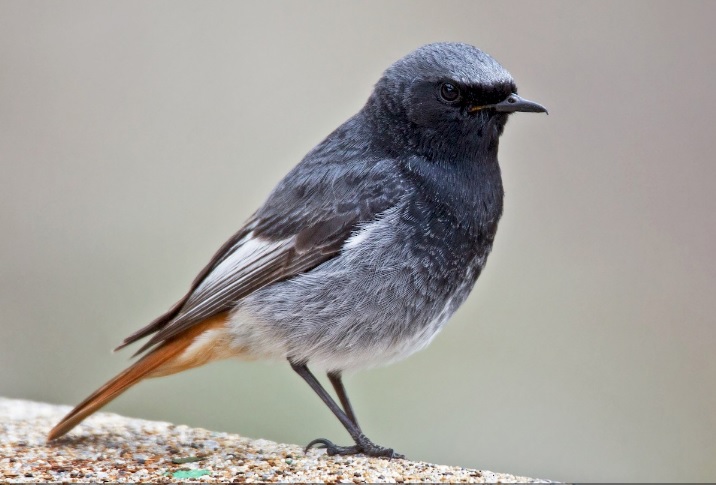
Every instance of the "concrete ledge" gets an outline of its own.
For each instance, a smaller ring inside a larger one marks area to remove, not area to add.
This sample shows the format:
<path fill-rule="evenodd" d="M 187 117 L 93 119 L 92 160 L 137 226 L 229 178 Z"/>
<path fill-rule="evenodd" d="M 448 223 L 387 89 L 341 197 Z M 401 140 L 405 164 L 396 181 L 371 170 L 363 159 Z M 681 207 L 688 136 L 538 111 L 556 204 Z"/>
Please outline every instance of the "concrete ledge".
<path fill-rule="evenodd" d="M 540 482 L 544 481 L 491 472 L 402 460 L 386 460 L 361 457 L 328 457 L 321 449 L 304 454 L 302 447 L 263 440 L 253 440 L 235 435 L 167 423 L 128 418 L 108 413 L 99 413 L 89 418 L 68 435 L 50 444 L 44 442 L 48 430 L 69 411 L 68 407 L 0 397 L 0 482 L 174 482 L 179 481 L 224 482 L 340 482 L 348 483 L 389 482 Z"/>

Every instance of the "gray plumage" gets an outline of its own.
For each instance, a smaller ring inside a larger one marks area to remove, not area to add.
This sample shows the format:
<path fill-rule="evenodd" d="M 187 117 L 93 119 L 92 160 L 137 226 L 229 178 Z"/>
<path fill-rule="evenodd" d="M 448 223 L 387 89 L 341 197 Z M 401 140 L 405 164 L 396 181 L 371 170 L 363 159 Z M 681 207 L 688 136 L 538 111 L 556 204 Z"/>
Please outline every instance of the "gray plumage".
<path fill-rule="evenodd" d="M 362 110 L 334 131 L 287 174 L 243 228 L 224 245 L 195 280 L 188 294 L 166 313 L 125 340 L 122 347 L 152 334 L 138 353 L 156 348 L 210 317 L 229 311 L 228 327 L 219 334 L 214 329 L 196 339 L 220 338 L 228 353 L 253 358 L 287 359 L 339 418 L 356 442 L 356 447 L 337 447 L 326 440 L 317 440 L 332 453 L 364 452 L 376 456 L 394 456 L 393 451 L 373 445 L 360 431 L 340 380 L 340 371 L 390 363 L 426 346 L 468 296 L 491 250 L 503 206 L 503 189 L 497 157 L 498 142 L 509 114 L 516 111 L 543 112 L 545 108 L 518 97 L 511 75 L 491 57 L 472 46 L 456 43 L 438 43 L 422 47 L 396 62 L 385 71 Z M 340 411 L 308 370 L 309 365 L 327 370 L 345 411 Z"/>
<path fill-rule="evenodd" d="M 502 186 L 496 156 L 497 140 L 507 115 L 486 124 L 479 116 L 467 123 L 434 98 L 434 83 L 446 79 L 491 92 L 498 89 L 500 100 L 515 90 L 511 76 L 493 58 L 466 44 L 439 43 L 419 48 L 387 69 L 364 108 L 320 143 L 283 179 L 230 245 L 222 249 L 196 282 L 191 292 L 160 328 L 153 324 L 127 339 L 123 346 L 159 329 L 142 351 L 164 340 L 208 316 L 227 310 L 251 314 L 251 329 L 235 318 L 236 339 L 250 338 L 249 348 L 271 357 L 291 357 L 332 370 L 382 364 L 425 346 L 468 294 L 488 255 L 502 208 Z M 256 238 L 269 243 L 285 240 L 284 244 L 254 263 L 223 274 L 212 274 L 219 263 Z M 373 232 L 362 246 L 341 251 L 344 242 L 362 230 Z M 213 283 L 202 285 L 209 275 Z"/>

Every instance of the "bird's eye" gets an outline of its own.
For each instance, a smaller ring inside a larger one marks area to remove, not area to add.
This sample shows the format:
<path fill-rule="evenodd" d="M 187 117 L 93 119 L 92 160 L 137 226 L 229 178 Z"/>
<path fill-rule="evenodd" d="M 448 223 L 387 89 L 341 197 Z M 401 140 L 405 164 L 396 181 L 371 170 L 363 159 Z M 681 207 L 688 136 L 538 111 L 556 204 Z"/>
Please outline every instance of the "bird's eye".
<path fill-rule="evenodd" d="M 440 89 L 440 96 L 444 101 L 449 102 L 453 102 L 457 101 L 460 97 L 461 93 L 459 88 L 453 84 L 448 82 L 446 82 L 441 84 Z"/>

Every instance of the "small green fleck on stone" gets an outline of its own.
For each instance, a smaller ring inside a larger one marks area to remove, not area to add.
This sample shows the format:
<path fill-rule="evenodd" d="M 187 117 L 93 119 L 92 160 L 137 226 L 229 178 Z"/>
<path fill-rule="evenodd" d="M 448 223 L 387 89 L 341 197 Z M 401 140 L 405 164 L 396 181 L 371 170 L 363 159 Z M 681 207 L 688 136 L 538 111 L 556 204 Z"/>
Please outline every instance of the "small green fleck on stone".
<path fill-rule="evenodd" d="M 286 464 L 291 465 L 293 462 L 294 461 L 290 458 L 286 458 L 285 461 Z"/>
<path fill-rule="evenodd" d="M 186 479 L 198 478 L 202 476 L 208 475 L 211 473 L 209 470 L 201 469 L 195 470 L 181 470 L 173 472 L 172 475 L 173 478 Z"/>

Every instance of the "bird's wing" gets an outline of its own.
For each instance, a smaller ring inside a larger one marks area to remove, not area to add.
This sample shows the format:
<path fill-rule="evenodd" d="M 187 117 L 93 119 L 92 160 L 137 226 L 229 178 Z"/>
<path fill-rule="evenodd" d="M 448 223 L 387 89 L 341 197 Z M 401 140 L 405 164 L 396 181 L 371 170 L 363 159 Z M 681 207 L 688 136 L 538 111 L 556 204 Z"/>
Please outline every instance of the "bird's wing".
<path fill-rule="evenodd" d="M 166 313 L 125 339 L 118 349 L 154 333 L 136 354 L 143 352 L 216 314 L 230 310 L 239 300 L 260 288 L 307 271 L 339 254 L 342 246 L 360 224 L 371 220 L 397 202 L 403 192 L 401 179 L 382 162 L 373 160 L 372 164 L 363 163 L 348 170 L 325 163 L 299 170 L 300 165 L 279 184 L 261 209 L 256 212 L 242 229 L 227 241 L 195 279 L 189 292 Z"/>

